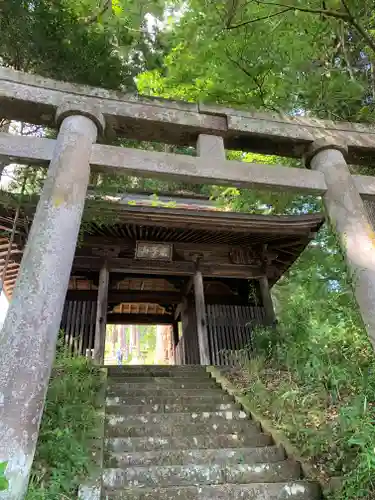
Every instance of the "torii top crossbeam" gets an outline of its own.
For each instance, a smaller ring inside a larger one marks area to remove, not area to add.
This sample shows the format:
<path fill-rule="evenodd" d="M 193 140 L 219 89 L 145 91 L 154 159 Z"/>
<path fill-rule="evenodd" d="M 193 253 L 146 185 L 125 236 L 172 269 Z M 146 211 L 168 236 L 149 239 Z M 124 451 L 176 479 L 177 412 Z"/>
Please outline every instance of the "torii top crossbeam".
<path fill-rule="evenodd" d="M 368 125 L 327 121 L 244 111 L 207 105 L 172 101 L 164 99 L 139 97 L 118 92 L 61 82 L 0 67 L 0 117 L 40 125 L 56 127 L 56 110 L 67 103 L 74 104 L 82 113 L 93 108 L 102 114 L 106 126 L 100 142 L 111 142 L 116 135 L 139 140 L 153 140 L 177 145 L 196 146 L 199 135 L 210 135 L 222 138 L 225 148 L 292 157 L 303 157 L 314 142 L 323 139 L 329 142 L 347 146 L 349 162 L 370 165 L 375 159 L 375 127 Z M 92 149 L 90 164 L 92 168 L 102 171 L 196 183 L 210 183 L 276 191 L 292 191 L 302 193 L 320 195 L 326 191 L 325 175 L 316 171 L 291 169 L 277 164 L 268 169 L 263 165 L 226 160 L 223 156 L 208 155 L 203 160 L 189 156 L 96 144 Z M 12 136 L 0 132 L 0 156 L 18 163 L 43 165 L 51 161 L 55 143 L 52 139 Z M 375 195 L 375 179 L 369 176 L 355 175 L 353 179 L 361 196 L 370 199 Z"/>
<path fill-rule="evenodd" d="M 79 102 L 81 108 L 94 106 L 100 110 L 106 121 L 106 138 L 111 139 L 115 135 L 140 140 L 151 140 L 178 145 L 195 147 L 198 135 L 205 134 L 223 137 L 225 149 L 248 151 L 266 154 L 293 157 L 302 157 L 312 142 L 327 137 L 348 147 L 348 162 L 355 164 L 368 164 L 375 160 L 375 126 L 357 123 L 339 122 L 287 115 L 253 112 L 199 103 L 193 103 L 156 98 L 152 98 L 58 81 L 0 67 L 0 117 L 54 127 L 56 110 L 66 100 Z"/>

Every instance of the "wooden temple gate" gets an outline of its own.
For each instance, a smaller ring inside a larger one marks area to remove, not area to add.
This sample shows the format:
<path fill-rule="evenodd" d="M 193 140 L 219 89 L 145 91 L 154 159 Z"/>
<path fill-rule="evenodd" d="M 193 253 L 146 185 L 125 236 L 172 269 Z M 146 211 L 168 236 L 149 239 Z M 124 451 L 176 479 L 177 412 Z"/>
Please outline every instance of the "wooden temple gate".
<path fill-rule="evenodd" d="M 7 462 L 8 491 L 0 493 L 0 499 L 19 500 L 25 495 L 62 316 L 66 324 L 67 341 L 79 351 L 94 343 L 96 361 L 102 361 L 106 321 L 125 321 L 118 317 L 118 305 L 137 300 L 137 304 L 149 303 L 162 308 L 169 321 L 185 323 L 182 345 L 175 326 L 175 342 L 182 363 L 191 355 L 204 364 L 220 361 L 220 347 L 237 347 L 232 342 L 252 339 L 245 329 L 250 315 L 264 321 L 255 308 L 262 308 L 266 323 L 271 322 L 272 310 L 269 288 L 292 263 L 320 225 L 322 218 L 285 220 L 255 219 L 248 215 L 224 214 L 204 216 L 192 213 L 123 207 L 117 204 L 108 209 L 120 217 L 112 227 L 130 232 L 115 236 L 104 249 L 102 233 L 99 244 L 84 235 L 84 245 L 76 248 L 91 170 L 196 183 L 203 183 L 322 196 L 328 217 L 338 234 L 353 278 L 354 291 L 369 338 L 375 348 L 375 235 L 364 204 L 375 200 L 375 177 L 351 175 L 348 164 L 373 166 L 375 162 L 375 129 L 371 126 L 251 112 L 207 105 L 137 97 L 110 91 L 55 81 L 0 67 L 0 117 L 58 129 L 57 139 L 0 134 L 0 161 L 29 165 L 49 166 L 47 178 L 34 216 L 26 215 L 31 223 L 19 228 L 11 248 L 12 261 L 6 269 L 6 284 L 13 296 L 0 336 L 0 463 Z M 268 166 L 227 160 L 225 150 L 238 150 L 303 159 L 305 168 L 291 168 L 279 165 Z M 196 156 L 190 156 L 109 145 L 115 137 L 192 147 Z M 250 303 L 249 283 L 255 285 L 257 303 Z M 202 241 L 201 237 L 214 235 L 220 239 Z M 82 290 L 76 285 L 81 279 L 88 286 Z M 4 266 L 7 257 L 0 251 L 0 263 Z M 178 238 L 162 238 L 171 230 Z M 89 316 L 91 327 L 87 329 L 84 319 Z M 92 317 L 96 302 L 95 332 Z M 145 289 L 146 279 L 151 281 L 150 289 Z"/>
<path fill-rule="evenodd" d="M 269 288 L 277 281 L 315 235 L 323 221 L 322 215 L 302 216 L 258 216 L 188 208 L 184 199 L 174 198 L 175 205 L 183 205 L 186 209 L 131 206 L 121 203 L 106 203 L 101 205 L 102 217 L 109 219 L 106 223 L 86 225 L 75 253 L 61 324 L 62 339 L 74 355 L 90 353 L 95 349 L 95 357 L 101 364 L 104 359 L 104 337 L 107 324 L 157 324 L 172 325 L 174 333 L 175 364 L 228 364 L 231 358 L 228 353 L 251 347 L 254 328 L 263 325 L 273 325 L 275 319 Z M 23 249 L 20 244 L 16 249 L 20 260 Z M 103 272 L 108 276 L 103 282 L 99 277 Z"/>

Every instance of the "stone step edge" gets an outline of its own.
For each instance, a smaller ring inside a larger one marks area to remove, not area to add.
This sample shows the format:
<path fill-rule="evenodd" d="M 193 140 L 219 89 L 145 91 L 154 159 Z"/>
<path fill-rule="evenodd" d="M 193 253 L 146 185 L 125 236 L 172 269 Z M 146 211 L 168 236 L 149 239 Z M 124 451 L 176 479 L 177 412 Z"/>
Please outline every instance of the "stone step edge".
<path fill-rule="evenodd" d="M 118 410 L 125 405 L 120 404 L 106 404 L 106 414 L 117 414 L 126 416 L 143 415 L 172 415 L 176 413 L 186 413 L 173 411 L 173 406 L 185 406 L 180 404 L 149 404 L 127 405 L 126 410 L 124 413 Z M 201 405 L 197 404 L 194 411 L 199 413 L 206 412 L 240 411 L 243 411 L 237 403 L 217 403 L 216 408 L 212 408 L 215 404 L 207 405 L 209 404 L 202 403 Z M 151 407 L 154 411 L 143 412 L 139 412 L 140 409 L 145 407 Z M 220 406 L 226 406 L 226 408 L 220 408 Z M 112 410 L 108 413 L 108 409 Z M 156 405 L 158 409 L 155 409 Z"/>
<path fill-rule="evenodd" d="M 106 399 L 114 400 L 118 399 L 117 403 L 123 405 L 125 404 L 131 406 L 162 404 L 172 405 L 173 404 L 184 404 L 184 402 L 198 404 L 206 404 L 212 402 L 215 404 L 235 403 L 232 397 L 222 391 L 212 396 L 181 396 L 155 395 L 157 396 L 147 395 L 132 396 L 121 394 L 110 394 L 106 393 Z M 149 401 L 157 401 L 157 403 L 142 402 L 142 399 Z M 122 403 L 120 401 L 125 399 L 129 400 Z M 132 404 L 127 403 L 130 400 Z M 133 402 L 137 402 L 137 404 L 133 404 Z"/>
<path fill-rule="evenodd" d="M 148 438 L 156 436 L 159 438 L 178 437 L 190 437 L 195 435 L 196 424 L 205 424 L 202 421 L 188 424 L 182 423 L 178 429 L 173 426 L 173 422 L 169 422 L 167 427 L 162 429 L 160 423 L 148 423 L 136 425 L 132 424 L 127 426 L 125 421 L 111 425 L 106 422 L 105 431 L 105 437 L 136 438 Z M 261 434 L 265 434 L 260 427 L 259 423 L 256 423 L 249 420 L 244 422 L 239 420 L 231 422 L 251 424 L 251 427 L 238 427 L 236 431 L 231 432 L 222 428 L 222 424 L 229 422 L 222 420 L 223 421 L 213 423 L 211 427 L 203 434 L 207 437 L 211 437 L 220 434 L 235 435 L 244 434 L 247 436 L 255 436 Z M 140 433 L 140 435 L 132 435 L 133 432 Z"/>
<path fill-rule="evenodd" d="M 150 487 L 160 487 L 197 485 L 230 484 L 261 482 L 265 483 L 284 482 L 296 480 L 301 480 L 301 468 L 299 463 L 289 460 L 274 462 L 259 462 L 248 464 L 233 464 L 225 465 L 221 464 L 169 466 L 134 466 L 126 468 L 114 467 L 105 467 L 102 472 L 102 483 L 104 488 L 125 489 L 129 487 L 129 480 L 131 486 Z"/>
<path fill-rule="evenodd" d="M 226 394 L 232 396 L 236 403 L 240 404 L 243 409 L 253 421 L 258 423 L 263 433 L 271 436 L 276 446 L 280 446 L 284 448 L 286 457 L 294 460 L 300 464 L 304 479 L 318 484 L 322 492 L 324 498 L 338 490 L 342 487 L 342 478 L 335 477 L 327 479 L 318 474 L 313 465 L 304 460 L 295 446 L 290 441 L 283 432 L 276 428 L 272 422 L 261 414 L 252 404 L 250 399 L 234 386 L 226 376 L 225 370 L 222 372 L 220 368 L 215 366 L 207 366 L 206 369 L 211 375 Z"/>
<path fill-rule="evenodd" d="M 242 443 L 242 446 L 232 446 L 228 445 L 222 446 L 216 446 L 216 449 L 236 449 L 245 447 L 262 448 L 266 446 L 273 446 L 274 443 L 270 435 L 263 433 L 257 433 L 253 435 L 259 437 L 263 438 L 258 441 L 252 439 L 250 444 L 246 445 Z M 103 443 L 104 453 L 115 453 L 112 449 L 114 441 L 131 441 L 147 439 L 151 436 L 137 437 L 106 436 Z M 166 450 L 170 448 L 153 448 L 149 449 L 141 448 L 125 451 L 120 452 L 122 453 L 129 453 L 134 452 Z M 190 439 L 203 439 L 207 437 L 207 434 L 194 434 L 196 435 L 186 436 Z M 160 439 L 171 440 L 177 439 L 176 436 L 169 435 L 160 437 Z M 219 434 L 215 436 L 224 437 L 233 436 L 233 434 Z M 182 450 L 191 448 L 173 448 L 170 449 L 178 449 Z M 191 447 L 194 449 L 207 449 L 201 446 L 202 447 L 197 448 Z M 262 444 L 256 444 L 263 440 Z"/>
<path fill-rule="evenodd" d="M 115 386 L 111 385 L 107 385 L 107 394 L 115 393 L 120 393 L 128 396 L 133 395 L 137 397 L 138 395 L 140 396 L 144 394 L 168 394 L 172 392 L 180 394 L 185 394 L 188 396 L 194 397 L 203 392 L 203 397 L 209 397 L 213 393 L 218 395 L 223 393 L 222 389 L 218 386 L 198 388 L 189 388 L 161 386 L 155 387 L 145 386 L 145 388 L 135 388 L 118 385 Z"/>
<path fill-rule="evenodd" d="M 110 418 L 116 416 L 124 418 L 124 421 L 118 423 L 125 423 L 125 420 L 137 418 L 141 419 L 144 418 L 152 418 L 156 415 L 161 416 L 167 420 L 191 416 L 192 422 L 190 423 L 200 422 L 204 422 L 212 418 L 217 418 L 219 422 L 223 421 L 248 422 L 258 425 L 247 413 L 240 409 L 221 410 L 213 411 L 197 411 L 173 412 L 163 413 L 163 412 L 148 414 L 138 413 L 129 415 L 116 412 L 111 410 L 118 406 L 106 405 L 105 416 Z M 223 414 L 232 414 L 230 417 Z M 233 418 L 235 413 L 238 418 Z M 111 412 L 106 411 L 110 408 Z M 158 422 L 149 422 L 153 424 Z M 142 423 L 148 423 L 147 421 Z"/>
<path fill-rule="evenodd" d="M 144 456 L 152 457 L 152 455 L 158 456 L 173 453 L 184 455 L 188 455 L 191 451 L 195 454 L 202 453 L 202 455 L 218 452 L 222 452 L 229 453 L 233 452 L 239 454 L 257 454 L 263 450 L 267 452 L 272 452 L 281 457 L 279 460 L 275 460 L 272 462 L 278 462 L 286 459 L 284 448 L 274 445 L 267 445 L 265 446 L 251 446 L 239 448 L 207 448 L 185 449 L 176 449 L 176 448 L 152 451 L 151 450 L 145 451 L 129 451 L 121 452 L 105 451 L 104 456 L 104 465 L 111 459 L 120 460 L 125 456 L 127 457 Z M 119 467 L 118 468 L 124 469 L 134 467 L 149 467 L 153 465 L 133 465 L 132 464 Z M 171 464 L 166 464 L 164 465 L 183 466 L 190 465 L 192 464 L 176 463 Z M 254 464 L 258 462 L 250 462 L 244 461 L 238 465 L 249 464 Z M 209 462 L 208 465 L 215 464 L 215 462 Z M 201 462 L 196 465 L 203 465 Z M 217 462 L 216 464 L 220 464 L 222 462 Z M 102 467 L 106 468 L 105 465 Z"/>
<path fill-rule="evenodd" d="M 214 492 L 220 490 L 224 485 L 233 492 L 237 490 L 241 492 L 243 490 L 264 493 L 271 488 L 276 490 L 282 488 L 289 489 L 288 495 L 290 499 L 297 498 L 293 495 L 300 493 L 300 489 L 308 490 L 305 500 L 321 500 L 321 492 L 317 484 L 306 480 L 291 481 L 268 483 L 252 483 L 238 484 L 210 485 L 174 486 L 163 488 L 156 488 L 144 487 L 138 488 L 134 487 L 130 488 L 125 488 L 121 490 L 112 489 L 103 487 L 103 494 L 110 495 L 115 499 L 120 498 L 121 492 L 142 493 L 152 493 L 156 494 L 161 493 L 176 492 L 176 499 L 178 492 L 182 493 L 181 498 L 184 498 L 183 492 L 197 492 L 197 500 L 201 498 L 205 491 Z M 85 496 L 81 500 L 101 500 L 108 497 L 97 497 Z"/>
<path fill-rule="evenodd" d="M 114 381 L 113 379 L 108 380 L 108 388 L 121 388 L 128 387 L 136 389 L 150 388 L 153 389 L 159 388 L 178 389 L 194 389 L 217 388 L 217 384 L 211 379 L 207 377 L 207 380 L 201 380 L 192 382 L 188 380 L 182 380 L 178 382 L 169 383 L 157 382 L 130 382 L 129 379 L 123 380 L 118 380 Z"/>

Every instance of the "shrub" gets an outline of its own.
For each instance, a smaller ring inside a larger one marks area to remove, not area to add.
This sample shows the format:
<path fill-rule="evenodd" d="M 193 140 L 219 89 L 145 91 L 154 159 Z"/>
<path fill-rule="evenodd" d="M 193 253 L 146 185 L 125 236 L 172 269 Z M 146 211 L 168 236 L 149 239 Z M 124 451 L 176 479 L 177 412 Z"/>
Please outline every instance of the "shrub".
<path fill-rule="evenodd" d="M 72 358 L 60 348 L 52 374 L 40 430 L 38 443 L 28 491 L 27 500 L 51 500 L 70 499 L 76 496 L 80 483 L 89 475 L 93 468 L 90 450 L 90 441 L 97 436 L 99 421 L 98 413 L 96 407 L 96 398 L 102 382 L 100 371 L 91 361 L 83 357 Z"/>

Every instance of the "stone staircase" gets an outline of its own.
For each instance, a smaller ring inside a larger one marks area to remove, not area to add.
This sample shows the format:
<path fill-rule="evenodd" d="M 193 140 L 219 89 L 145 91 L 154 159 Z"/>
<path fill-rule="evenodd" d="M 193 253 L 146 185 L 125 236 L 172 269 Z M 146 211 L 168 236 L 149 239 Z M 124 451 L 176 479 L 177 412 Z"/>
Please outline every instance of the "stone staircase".
<path fill-rule="evenodd" d="M 286 458 L 283 450 L 273 445 L 272 438 L 262 433 L 258 424 L 251 420 L 216 383 L 203 367 L 189 366 L 126 366 L 108 368 L 108 379 L 105 414 L 104 466 L 101 488 L 101 499 L 125 500 L 229 500 L 315 500 L 321 498 L 318 486 L 301 479 L 301 470 L 299 464 Z"/>

